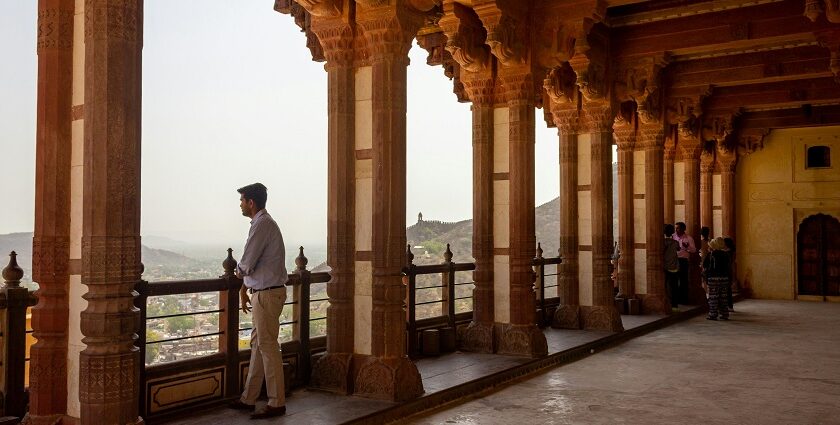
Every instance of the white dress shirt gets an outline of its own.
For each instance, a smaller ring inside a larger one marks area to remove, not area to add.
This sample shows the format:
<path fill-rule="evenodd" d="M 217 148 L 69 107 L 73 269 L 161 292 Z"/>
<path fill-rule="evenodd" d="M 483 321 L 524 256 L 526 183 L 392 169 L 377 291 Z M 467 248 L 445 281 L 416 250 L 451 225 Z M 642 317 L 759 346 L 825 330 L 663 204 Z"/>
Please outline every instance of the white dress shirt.
<path fill-rule="evenodd" d="M 246 287 L 253 290 L 261 290 L 276 286 L 283 286 L 289 280 L 285 264 L 285 248 L 281 232 L 277 224 L 264 208 L 253 217 L 245 247 L 237 268 L 244 281 Z"/>

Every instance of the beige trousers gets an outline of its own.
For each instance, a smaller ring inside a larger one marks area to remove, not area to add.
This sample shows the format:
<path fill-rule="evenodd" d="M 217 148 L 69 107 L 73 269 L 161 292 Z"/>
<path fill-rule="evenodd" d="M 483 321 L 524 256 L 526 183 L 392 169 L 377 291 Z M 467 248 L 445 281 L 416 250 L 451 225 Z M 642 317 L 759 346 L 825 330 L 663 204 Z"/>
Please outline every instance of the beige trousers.
<path fill-rule="evenodd" d="M 286 298 L 286 287 L 255 292 L 251 297 L 253 321 L 253 328 L 251 336 L 251 354 L 248 373 L 241 399 L 243 403 L 254 405 L 260 394 L 263 381 L 265 379 L 269 407 L 279 407 L 285 405 L 284 377 L 282 356 L 278 340 L 280 319 Z"/>

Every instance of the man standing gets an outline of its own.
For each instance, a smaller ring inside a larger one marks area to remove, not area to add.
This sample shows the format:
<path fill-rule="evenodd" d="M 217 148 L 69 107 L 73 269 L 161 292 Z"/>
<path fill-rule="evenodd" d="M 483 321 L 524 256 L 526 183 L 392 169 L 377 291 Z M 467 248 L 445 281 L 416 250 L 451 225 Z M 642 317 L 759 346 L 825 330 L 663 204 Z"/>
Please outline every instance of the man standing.
<path fill-rule="evenodd" d="M 675 224 L 676 232 L 673 237 L 679 244 L 678 258 L 679 260 L 679 292 L 674 298 L 674 302 L 678 302 L 682 304 L 686 303 L 688 298 L 689 278 L 688 272 L 690 255 L 697 252 L 693 238 L 689 235 L 685 233 L 686 225 L 683 221 Z M 677 307 L 676 304 L 671 307 Z"/>
<path fill-rule="evenodd" d="M 236 275 L 244 280 L 240 295 L 242 309 L 246 314 L 253 310 L 253 327 L 251 335 L 251 354 L 247 378 L 241 398 L 231 403 L 230 407 L 242 410 L 254 410 L 264 379 L 268 396 L 268 403 L 263 409 L 256 411 L 250 416 L 255 419 L 285 415 L 285 395 L 282 357 L 278 340 L 280 317 L 286 298 L 286 284 L 288 277 L 285 265 L 285 247 L 279 227 L 265 209 L 268 189 L 261 183 L 255 183 L 238 189 L 242 214 L 251 219 L 251 225 L 243 253 L 236 269 Z"/>

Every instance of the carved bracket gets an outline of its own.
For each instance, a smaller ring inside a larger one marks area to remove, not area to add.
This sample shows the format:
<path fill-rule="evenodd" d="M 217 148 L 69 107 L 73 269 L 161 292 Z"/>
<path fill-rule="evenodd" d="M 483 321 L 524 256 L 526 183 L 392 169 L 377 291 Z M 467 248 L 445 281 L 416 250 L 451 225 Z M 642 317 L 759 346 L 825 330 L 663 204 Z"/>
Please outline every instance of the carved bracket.
<path fill-rule="evenodd" d="M 489 49 L 485 44 L 487 34 L 478 17 L 470 8 L 464 6 L 459 3 L 447 2 L 444 6 L 444 13 L 440 20 L 439 24 L 447 38 L 445 48 L 460 65 L 465 70 L 471 72 L 479 72 L 490 65 L 490 54 Z"/>
<path fill-rule="evenodd" d="M 816 22 L 820 15 L 825 14 L 827 20 L 832 23 L 840 23 L 840 0 L 806 0 L 803 15 L 813 22 Z"/>
<path fill-rule="evenodd" d="M 474 9 L 487 32 L 486 43 L 493 55 L 498 59 L 501 64 L 513 66 L 526 64 L 529 58 L 527 10 L 528 4 L 520 0 L 492 0 L 475 4 Z"/>
<path fill-rule="evenodd" d="M 762 150 L 764 146 L 765 137 L 770 133 L 770 128 L 754 128 L 740 131 L 738 135 L 738 143 L 737 147 L 739 155 L 747 155 Z"/>

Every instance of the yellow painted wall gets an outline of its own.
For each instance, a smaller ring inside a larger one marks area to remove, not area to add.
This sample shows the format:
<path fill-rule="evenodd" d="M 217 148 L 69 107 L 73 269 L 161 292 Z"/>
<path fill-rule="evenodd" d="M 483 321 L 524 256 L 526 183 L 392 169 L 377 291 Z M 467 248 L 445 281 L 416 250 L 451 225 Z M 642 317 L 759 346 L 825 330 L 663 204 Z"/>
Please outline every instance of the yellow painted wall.
<path fill-rule="evenodd" d="M 738 278 L 743 285 L 751 289 L 753 297 L 767 299 L 796 299 L 797 277 L 797 233 L 800 223 L 811 214 L 824 213 L 840 218 L 840 125 L 829 127 L 774 130 L 765 138 L 763 150 L 739 158 L 736 174 L 736 233 Z M 831 150 L 831 167 L 824 169 L 805 169 L 806 147 L 815 145 L 829 146 Z"/>

